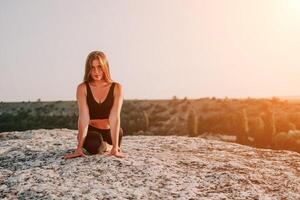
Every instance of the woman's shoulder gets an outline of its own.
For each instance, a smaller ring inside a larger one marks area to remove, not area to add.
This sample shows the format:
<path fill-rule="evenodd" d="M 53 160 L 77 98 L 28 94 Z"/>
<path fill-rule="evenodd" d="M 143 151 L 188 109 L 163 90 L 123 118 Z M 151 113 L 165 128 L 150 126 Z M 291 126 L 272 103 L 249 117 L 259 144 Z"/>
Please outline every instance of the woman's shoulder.
<path fill-rule="evenodd" d="M 118 82 L 114 81 L 113 81 L 115 89 L 116 90 L 121 90 L 122 88 L 122 84 Z"/>
<path fill-rule="evenodd" d="M 87 82 L 82 82 L 78 84 L 77 87 L 77 91 L 81 91 L 85 93 L 87 91 L 87 87 L 86 86 Z"/>
<path fill-rule="evenodd" d="M 114 96 L 119 95 L 121 95 L 123 92 L 123 87 L 121 83 L 114 81 L 115 86 L 114 87 Z"/>
<path fill-rule="evenodd" d="M 79 83 L 77 86 L 77 88 L 85 88 L 87 83 L 87 82 L 84 81 L 84 82 Z"/>

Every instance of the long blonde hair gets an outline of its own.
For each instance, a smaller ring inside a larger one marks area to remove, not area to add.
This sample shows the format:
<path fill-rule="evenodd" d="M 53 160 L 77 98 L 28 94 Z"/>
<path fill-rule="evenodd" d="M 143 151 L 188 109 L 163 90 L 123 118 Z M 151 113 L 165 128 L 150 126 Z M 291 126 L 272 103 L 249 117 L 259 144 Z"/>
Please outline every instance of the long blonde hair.
<path fill-rule="evenodd" d="M 107 82 L 113 82 L 113 79 L 112 81 L 110 73 L 109 64 L 107 58 L 103 52 L 99 51 L 93 51 L 87 56 L 86 61 L 85 68 L 85 72 L 83 81 L 86 82 L 90 82 L 92 79 L 90 75 L 91 70 L 92 66 L 92 61 L 96 59 L 98 59 L 99 62 L 102 70 L 103 72 L 103 79 Z"/>

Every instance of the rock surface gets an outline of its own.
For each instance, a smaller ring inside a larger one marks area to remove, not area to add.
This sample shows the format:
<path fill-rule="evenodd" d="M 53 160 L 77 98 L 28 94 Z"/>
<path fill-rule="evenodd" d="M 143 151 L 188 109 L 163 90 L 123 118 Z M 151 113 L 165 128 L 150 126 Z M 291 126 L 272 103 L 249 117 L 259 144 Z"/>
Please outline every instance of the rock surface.
<path fill-rule="evenodd" d="M 295 152 L 258 149 L 227 142 L 181 136 L 124 136 L 122 143 L 123 152 L 129 156 L 123 159 L 101 155 L 94 155 L 66 160 L 62 158 L 64 154 L 72 152 L 77 143 L 77 130 L 57 129 L 49 130 L 42 129 L 22 132 L 0 133 L 0 199 L 147 199 L 292 199 L 300 199 L 300 154 Z"/>

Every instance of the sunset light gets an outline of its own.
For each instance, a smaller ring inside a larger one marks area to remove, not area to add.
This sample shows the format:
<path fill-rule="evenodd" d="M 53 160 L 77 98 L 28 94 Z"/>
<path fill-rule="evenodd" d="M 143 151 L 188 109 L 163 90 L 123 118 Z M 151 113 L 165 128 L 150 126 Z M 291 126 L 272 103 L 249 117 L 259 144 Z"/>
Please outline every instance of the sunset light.
<path fill-rule="evenodd" d="M 102 0 L 0 0 L 0 199 L 159 199 L 194 200 L 279 199 L 300 200 L 300 0 L 122 0 L 118 1 Z"/>

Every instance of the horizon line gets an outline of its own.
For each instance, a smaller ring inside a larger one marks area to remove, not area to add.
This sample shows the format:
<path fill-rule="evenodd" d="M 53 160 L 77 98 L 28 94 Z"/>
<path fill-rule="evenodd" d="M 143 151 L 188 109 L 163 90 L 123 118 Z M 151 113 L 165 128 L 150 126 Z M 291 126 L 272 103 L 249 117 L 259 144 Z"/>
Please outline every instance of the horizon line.
<path fill-rule="evenodd" d="M 182 97 L 180 98 L 177 96 L 175 95 L 171 98 L 157 98 L 147 99 L 135 98 L 125 99 L 124 97 L 124 101 L 145 101 L 150 100 L 148 101 L 165 100 L 170 100 L 174 99 L 175 96 L 177 100 L 182 100 L 186 98 L 188 100 L 190 100 L 209 99 L 213 98 L 218 99 L 242 99 L 249 99 L 247 98 L 254 99 L 268 99 L 277 98 L 285 100 L 290 99 L 300 99 L 300 95 L 295 95 L 277 96 L 267 96 L 253 97 L 249 96 L 245 97 L 233 97 L 225 96 L 221 97 L 211 96 L 205 96 L 197 98 Z M 43 100 L 40 98 L 36 100 L 30 100 L 12 101 L 0 101 L 0 103 L 16 103 L 35 102 L 59 102 L 64 101 L 62 102 L 74 101 L 78 101 L 75 99 L 69 100 L 60 100 L 62 99 L 54 100 Z"/>

